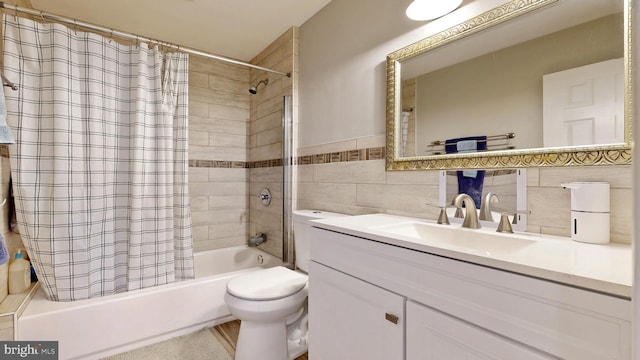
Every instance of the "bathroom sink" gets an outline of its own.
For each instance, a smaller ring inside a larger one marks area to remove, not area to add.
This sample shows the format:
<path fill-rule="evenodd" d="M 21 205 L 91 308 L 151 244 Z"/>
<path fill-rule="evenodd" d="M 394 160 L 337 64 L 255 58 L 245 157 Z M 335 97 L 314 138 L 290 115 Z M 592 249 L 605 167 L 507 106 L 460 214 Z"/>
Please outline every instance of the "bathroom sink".
<path fill-rule="evenodd" d="M 510 253 L 521 249 L 536 242 L 536 240 L 531 239 L 524 235 L 516 234 L 507 234 L 497 233 L 492 229 L 482 229 L 478 230 L 466 229 L 451 225 L 440 225 L 435 223 L 417 222 L 404 222 L 381 225 L 370 226 L 370 230 L 386 233 L 392 236 L 399 236 L 412 239 L 412 241 L 428 244 L 434 244 L 443 245 L 450 247 L 470 249 L 486 253 L 492 253 L 496 252 L 505 253 Z"/>
<path fill-rule="evenodd" d="M 586 288 L 593 288 L 603 292 L 629 297 L 631 293 L 632 273 L 632 255 L 631 246 L 624 244 L 613 244 L 599 245 L 576 242 L 566 237 L 524 232 L 506 233 L 499 233 L 493 228 L 486 226 L 479 229 L 462 228 L 460 224 L 443 225 L 434 221 L 390 214 L 367 214 L 314 221 L 314 227 L 330 231 L 317 233 L 317 241 L 321 242 L 324 237 L 347 242 L 366 240 L 471 263 Z M 412 256 L 406 261 L 415 261 Z"/>

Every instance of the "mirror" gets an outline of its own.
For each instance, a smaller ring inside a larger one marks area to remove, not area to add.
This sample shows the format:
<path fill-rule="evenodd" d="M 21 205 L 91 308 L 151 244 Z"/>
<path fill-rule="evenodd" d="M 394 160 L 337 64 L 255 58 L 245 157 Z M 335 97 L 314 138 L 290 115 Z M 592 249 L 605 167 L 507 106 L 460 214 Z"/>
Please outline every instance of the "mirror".
<path fill-rule="evenodd" d="M 447 171 L 443 170 L 439 172 L 439 207 L 445 207 L 451 204 L 453 199 L 460 193 L 466 193 L 471 195 L 477 205 L 477 211 L 480 215 L 480 208 L 485 200 L 488 193 L 497 194 L 497 199 L 493 198 L 491 204 L 491 220 L 480 220 L 481 226 L 485 228 L 497 228 L 500 220 L 501 212 L 505 210 L 512 211 L 527 210 L 527 184 L 526 169 L 489 169 L 487 170 L 473 171 L 477 174 L 468 174 L 468 171 Z M 527 212 L 522 212 L 518 214 L 509 215 L 513 230 L 525 232 L 527 228 Z M 463 219 L 455 217 L 456 208 L 447 207 L 447 214 L 451 223 L 462 223 Z M 465 175 L 476 176 L 471 182 L 465 181 L 459 182 L 460 176 L 465 177 Z M 474 190 L 478 192 L 478 196 L 472 196 Z M 513 223 L 515 215 L 517 221 Z"/>
<path fill-rule="evenodd" d="M 526 2 L 512 1 L 444 31 L 387 55 L 387 170 L 484 168 L 516 168 L 521 167 L 631 164 L 631 115 L 630 88 L 631 53 L 628 45 L 630 0 L 535 0 Z"/>

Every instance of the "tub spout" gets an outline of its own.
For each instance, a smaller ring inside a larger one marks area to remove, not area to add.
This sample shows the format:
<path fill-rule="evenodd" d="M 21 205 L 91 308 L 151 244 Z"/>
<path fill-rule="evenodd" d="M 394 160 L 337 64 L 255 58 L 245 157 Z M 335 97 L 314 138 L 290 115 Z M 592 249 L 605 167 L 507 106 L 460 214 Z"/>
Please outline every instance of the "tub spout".
<path fill-rule="evenodd" d="M 263 243 L 267 240 L 267 238 L 266 234 L 260 233 L 258 233 L 254 236 L 249 238 L 248 242 L 248 246 L 253 247 L 257 246 Z"/>

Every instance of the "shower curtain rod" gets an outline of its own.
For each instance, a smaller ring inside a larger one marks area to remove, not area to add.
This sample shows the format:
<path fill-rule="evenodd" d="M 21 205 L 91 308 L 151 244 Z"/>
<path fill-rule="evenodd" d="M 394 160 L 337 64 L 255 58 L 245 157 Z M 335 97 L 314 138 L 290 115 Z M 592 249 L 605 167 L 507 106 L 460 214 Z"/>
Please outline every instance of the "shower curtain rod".
<path fill-rule="evenodd" d="M 291 77 L 291 73 L 283 72 L 259 66 L 245 62 L 193 49 L 140 36 L 133 34 L 99 26 L 84 22 L 40 11 L 4 3 L 0 1 L 0 8 L 12 10 L 32 15 L 46 19 L 82 27 L 120 37 L 159 45 L 177 50 L 183 52 L 201 56 L 265 71 L 268 72 Z"/>

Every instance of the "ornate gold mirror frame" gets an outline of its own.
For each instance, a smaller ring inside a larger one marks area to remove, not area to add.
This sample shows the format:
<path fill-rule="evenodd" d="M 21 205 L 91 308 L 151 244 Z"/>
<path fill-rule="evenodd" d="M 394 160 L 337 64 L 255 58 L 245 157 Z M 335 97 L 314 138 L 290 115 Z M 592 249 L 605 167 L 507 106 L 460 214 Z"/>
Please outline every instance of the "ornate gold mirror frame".
<path fill-rule="evenodd" d="M 632 136 L 632 46 L 631 39 L 632 21 L 631 0 L 624 0 L 624 27 L 625 81 L 624 88 L 625 144 L 555 148 L 547 148 L 498 151 L 487 153 L 474 153 L 405 157 L 398 157 L 397 145 L 399 136 L 399 120 L 401 112 L 401 62 L 422 54 L 446 44 L 478 32 L 553 3 L 559 0 L 514 0 L 462 23 L 391 53 L 387 57 L 386 152 L 386 170 L 456 169 L 473 168 L 477 169 L 530 167 L 616 165 L 631 165 L 632 152 L 631 148 Z"/>

